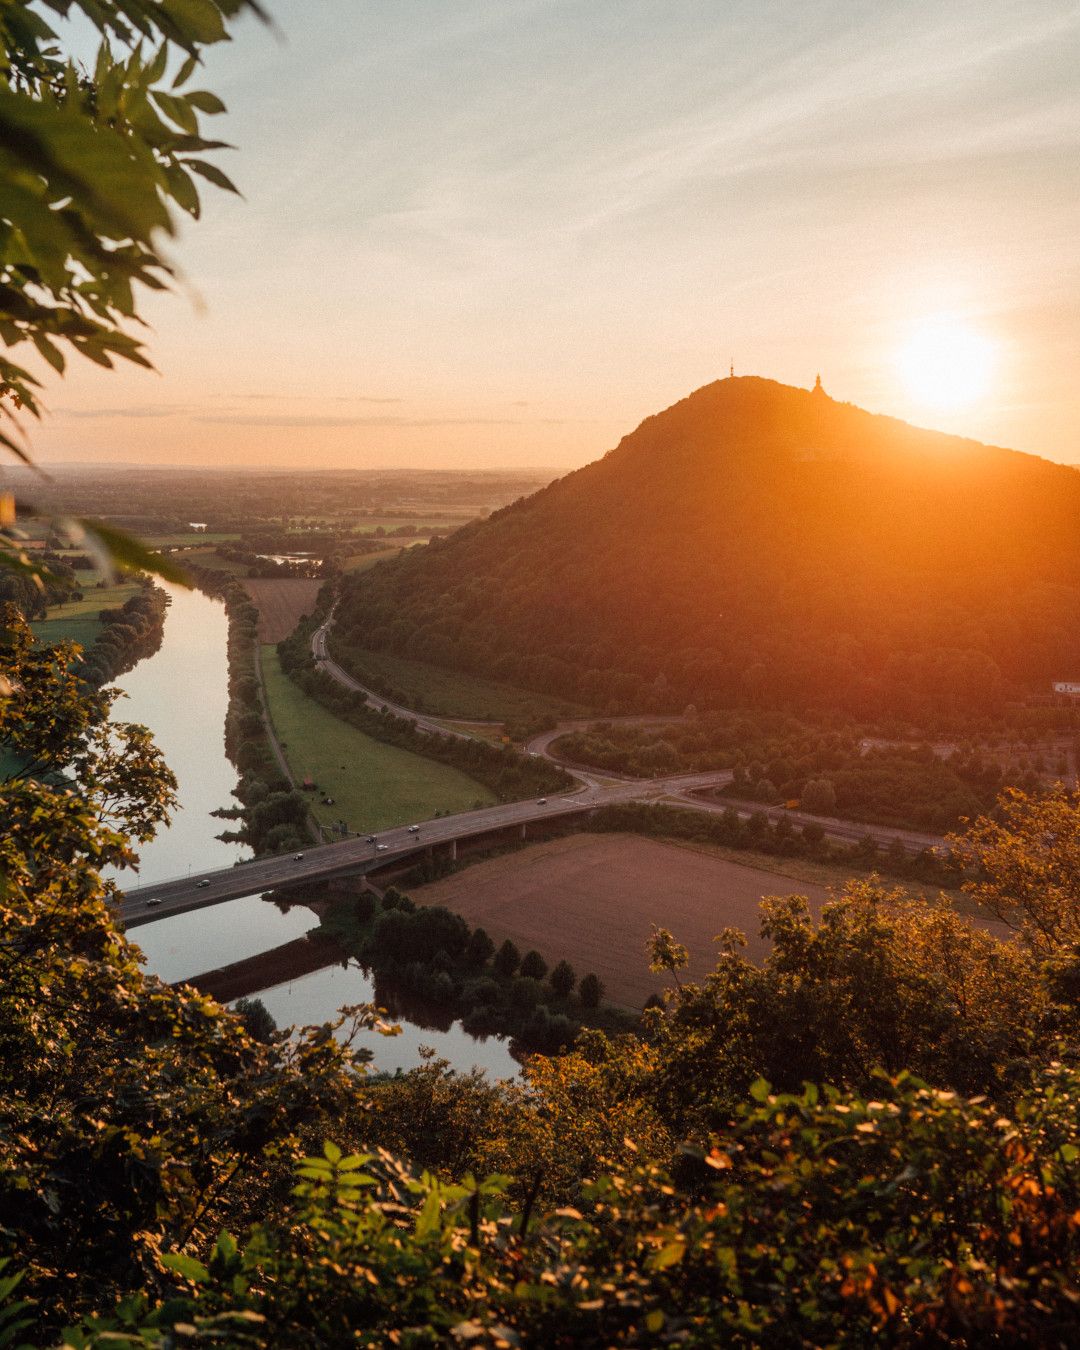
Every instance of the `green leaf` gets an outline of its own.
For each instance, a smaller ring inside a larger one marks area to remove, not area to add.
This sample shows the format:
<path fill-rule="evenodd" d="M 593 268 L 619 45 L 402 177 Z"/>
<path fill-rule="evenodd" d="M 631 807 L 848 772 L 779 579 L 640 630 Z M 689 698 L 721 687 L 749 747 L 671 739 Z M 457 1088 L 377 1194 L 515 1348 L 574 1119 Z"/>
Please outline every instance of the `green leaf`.
<path fill-rule="evenodd" d="M 186 159 L 180 162 L 185 166 L 216 186 L 237 195 L 242 196 L 239 190 L 225 174 L 214 164 L 198 159 Z"/>
<path fill-rule="evenodd" d="M 213 43 L 227 39 L 227 35 L 219 10 L 208 0 L 163 0 L 162 8 L 191 43 Z"/>
<path fill-rule="evenodd" d="M 186 95 L 187 102 L 198 110 L 210 115 L 224 114 L 227 110 L 225 104 L 218 96 L 209 91 L 200 90 L 191 92 Z"/>
<path fill-rule="evenodd" d="M 162 1265 L 194 1283 L 204 1283 L 209 1281 L 209 1273 L 205 1266 L 194 1258 L 178 1253 L 171 1253 L 161 1256 Z"/>
<path fill-rule="evenodd" d="M 686 1245 L 683 1239 L 679 1238 L 668 1242 L 657 1252 L 651 1263 L 652 1267 L 657 1270 L 663 1270 L 681 1261 L 685 1253 Z"/>
<path fill-rule="evenodd" d="M 770 1094 L 771 1090 L 770 1084 L 763 1078 L 759 1077 L 752 1084 L 749 1089 L 749 1094 L 755 1101 L 764 1102 Z"/>
<path fill-rule="evenodd" d="M 184 61 L 172 83 L 172 89 L 179 89 L 193 74 L 199 63 L 199 56 L 193 53 Z"/>
<path fill-rule="evenodd" d="M 418 1238 L 423 1238 L 440 1227 L 441 1209 L 440 1198 L 437 1190 L 432 1190 L 427 1196 L 416 1221 L 415 1233 Z"/>
<path fill-rule="evenodd" d="M 80 519 L 78 523 L 99 541 L 115 564 L 123 569 L 145 571 L 190 589 L 191 583 L 184 572 L 163 555 L 154 552 L 133 536 L 99 521 Z"/>
<path fill-rule="evenodd" d="M 152 90 L 151 95 L 152 100 L 169 119 L 184 131 L 193 135 L 198 133 L 198 122 L 194 112 L 184 98 L 175 96 L 160 90 Z"/>

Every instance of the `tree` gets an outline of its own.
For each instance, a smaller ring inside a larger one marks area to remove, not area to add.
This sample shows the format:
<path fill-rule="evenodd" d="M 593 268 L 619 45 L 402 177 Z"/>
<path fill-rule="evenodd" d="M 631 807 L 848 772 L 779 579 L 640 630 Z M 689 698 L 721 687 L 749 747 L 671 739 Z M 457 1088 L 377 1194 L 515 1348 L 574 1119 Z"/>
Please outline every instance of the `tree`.
<path fill-rule="evenodd" d="M 196 177 L 235 193 L 235 187 L 217 165 L 202 156 L 225 145 L 204 135 L 199 120 L 226 110 L 215 93 L 187 88 L 207 48 L 229 39 L 227 23 L 245 10 L 263 12 L 254 0 L 50 0 L 43 6 L 18 0 L 0 7 L 0 203 L 0 339 L 7 350 L 29 344 L 59 374 L 73 351 L 108 369 L 118 359 L 149 367 L 143 344 L 129 329 L 140 322 L 138 288 L 165 290 L 175 273 L 160 245 L 176 233 L 177 212 L 197 218 L 201 209 Z M 26 367 L 0 355 L 0 447 L 28 459 L 17 415 L 20 408 L 38 418 L 40 382 Z M 100 42 L 93 70 L 82 67 L 41 14 L 42 7 L 66 16 L 75 11 L 99 32 Z M 98 523 L 83 522 L 120 565 L 133 564 L 179 578 L 178 570 L 122 534 Z M 35 566 L 16 549 L 0 544 L 0 563 L 23 568 Z"/>
<path fill-rule="evenodd" d="M 493 965 L 496 973 L 505 978 L 512 976 L 518 968 L 521 960 L 520 953 L 516 946 L 510 939 L 506 939 L 496 953 L 494 958 Z"/>
<path fill-rule="evenodd" d="M 548 970 L 547 964 L 537 951 L 531 949 L 521 961 L 520 970 L 520 975 L 538 980 L 543 980 Z"/>
<path fill-rule="evenodd" d="M 599 1007 L 603 999 L 605 991 L 602 983 L 594 973 L 587 973 L 579 983 L 579 997 L 583 1007 L 591 1010 Z"/>
<path fill-rule="evenodd" d="M 669 930 L 654 925 L 647 946 L 650 969 L 653 973 L 671 972 L 677 988 L 681 987 L 678 972 L 688 964 L 689 957 L 687 948 L 677 941 Z"/>
<path fill-rule="evenodd" d="M 836 790 L 831 780 L 824 778 L 808 780 L 802 791 L 800 805 L 808 813 L 818 815 L 831 815 L 836 809 Z"/>
<path fill-rule="evenodd" d="M 78 645 L 71 643 L 52 645 L 38 643 L 15 605 L 0 606 L 0 627 L 6 640 L 0 663 L 0 790 L 28 787 L 35 782 L 63 783 L 69 778 L 79 783 L 84 806 L 102 827 L 112 830 L 111 860 L 119 864 L 133 858 L 126 838 L 115 832 L 118 826 L 140 843 L 151 839 L 175 802 L 176 781 L 144 727 L 107 720 L 119 690 L 90 690 L 82 683 Z"/>
<path fill-rule="evenodd" d="M 235 1002 L 233 1010 L 241 1019 L 248 1033 L 252 1038 L 265 1044 L 271 1043 L 277 1031 L 277 1023 L 260 998 L 253 998 L 240 998 Z"/>
<path fill-rule="evenodd" d="M 568 997 L 572 991 L 576 982 L 576 976 L 573 969 L 566 960 L 560 960 L 552 970 L 549 979 L 553 990 L 561 997 Z"/>
<path fill-rule="evenodd" d="M 1016 932 L 1025 945 L 1040 956 L 1049 956 L 1080 941 L 1080 794 L 1057 785 L 1043 796 L 1036 797 L 1008 788 L 999 804 L 998 818 L 979 817 L 963 835 L 950 835 L 946 842 L 964 866 L 977 871 L 977 879 L 964 884 L 963 890 Z"/>
<path fill-rule="evenodd" d="M 132 840 L 150 840 L 171 802 L 173 779 L 141 729 L 116 727 L 105 720 L 113 694 L 88 689 L 73 676 L 73 648 L 39 649 L 18 617 L 8 614 L 8 644 L 0 654 L 9 692 L 0 697 L 0 744 L 15 767 L 0 785 L 0 1213 L 19 1216 L 19 1257 L 42 1307 L 54 1318 L 72 1316 L 118 1294 L 135 1271 L 150 1271 L 162 1250 L 184 1245 L 240 1194 L 260 1209 L 272 1188 L 280 1149 L 295 1149 L 296 1133 L 324 1113 L 355 1110 L 358 1082 L 349 1067 L 355 1058 L 332 1037 L 304 1035 L 299 1040 L 260 1046 L 226 1010 L 191 989 L 172 989 L 142 972 L 138 950 L 117 930 L 114 914 L 115 883 L 101 881 L 101 869 L 133 863 Z"/>
<path fill-rule="evenodd" d="M 468 959 L 471 964 L 480 967 L 486 965 L 495 952 L 495 945 L 486 930 L 478 926 L 471 934 L 468 944 Z"/>

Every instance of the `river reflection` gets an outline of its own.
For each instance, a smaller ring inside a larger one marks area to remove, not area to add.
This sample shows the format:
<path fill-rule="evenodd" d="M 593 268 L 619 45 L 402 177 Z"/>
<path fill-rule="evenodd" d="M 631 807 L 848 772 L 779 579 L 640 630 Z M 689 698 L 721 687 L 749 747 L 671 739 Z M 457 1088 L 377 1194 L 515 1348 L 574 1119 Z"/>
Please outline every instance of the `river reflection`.
<path fill-rule="evenodd" d="M 165 880 L 232 864 L 250 855 L 250 849 L 215 838 L 231 824 L 209 814 L 217 808 L 236 804 L 231 794 L 237 775 L 224 753 L 224 730 L 227 705 L 227 622 L 223 605 L 202 593 L 159 582 L 171 597 L 161 648 L 116 682 L 128 696 L 115 705 L 115 718 L 148 726 L 178 780 L 179 807 L 169 827 L 141 849 L 138 882 Z M 140 927 L 131 936 L 145 954 L 147 970 L 172 983 L 257 955 L 303 936 L 317 925 L 317 918 L 305 905 L 281 906 L 260 897 L 248 897 Z M 402 1023 L 402 1034 L 396 1038 L 368 1037 L 377 1068 L 391 1072 L 420 1063 L 419 1047 L 428 1044 L 460 1070 L 482 1067 L 493 1077 L 511 1077 L 519 1070 L 504 1040 L 476 1040 L 456 1025 L 443 1032 Z M 336 966 L 316 971 L 258 993 L 280 1026 L 325 1022 L 343 1005 L 376 1001 L 372 981 L 358 969 Z M 129 870 L 115 876 L 122 885 L 136 880 Z"/>
<path fill-rule="evenodd" d="M 261 953 L 305 935 L 317 926 L 316 916 L 304 906 L 296 905 L 284 910 L 268 898 L 249 897 L 192 913 L 176 916 L 136 929 L 132 936 L 147 956 L 147 968 L 170 982 L 186 980 Z M 493 1078 L 514 1077 L 519 1069 L 505 1040 L 493 1036 L 483 1040 L 468 1035 L 457 1022 L 442 1031 L 424 1016 L 425 1027 L 401 1020 L 401 1035 L 391 1038 L 368 1034 L 359 1042 L 374 1051 L 376 1068 L 388 1072 L 416 1067 L 421 1061 L 420 1048 L 427 1045 L 461 1071 L 481 1067 Z M 280 1027 L 321 1022 L 332 1018 L 341 1006 L 379 1001 L 373 979 L 351 962 L 346 968 L 337 963 L 257 992 Z"/>

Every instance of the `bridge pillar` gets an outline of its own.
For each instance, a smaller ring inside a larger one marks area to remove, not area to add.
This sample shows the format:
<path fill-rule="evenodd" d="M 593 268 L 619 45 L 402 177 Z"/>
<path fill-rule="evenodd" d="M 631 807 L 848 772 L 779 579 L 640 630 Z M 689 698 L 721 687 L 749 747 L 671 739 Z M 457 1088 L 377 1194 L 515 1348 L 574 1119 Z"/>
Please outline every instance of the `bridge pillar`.
<path fill-rule="evenodd" d="M 458 856 L 457 841 L 458 840 L 454 839 L 450 841 L 449 848 L 449 857 L 451 861 L 456 861 Z"/>
<path fill-rule="evenodd" d="M 526 827 L 526 823 L 522 822 L 520 829 L 520 838 L 525 841 L 527 832 Z"/>

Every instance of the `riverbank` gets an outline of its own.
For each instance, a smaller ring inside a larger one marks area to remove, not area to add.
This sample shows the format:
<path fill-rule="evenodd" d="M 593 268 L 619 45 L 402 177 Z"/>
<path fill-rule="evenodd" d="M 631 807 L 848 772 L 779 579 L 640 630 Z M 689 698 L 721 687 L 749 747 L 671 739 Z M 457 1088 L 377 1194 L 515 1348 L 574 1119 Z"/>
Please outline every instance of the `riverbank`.
<path fill-rule="evenodd" d="M 373 737 L 347 723 L 313 699 L 284 673 L 276 648 L 264 645 L 261 649 L 262 672 L 271 720 L 296 782 L 312 781 L 316 789 L 307 794 L 313 814 L 330 839 L 343 822 L 349 833 L 369 832 L 493 804 L 495 797 L 485 786 L 456 768 Z"/>

